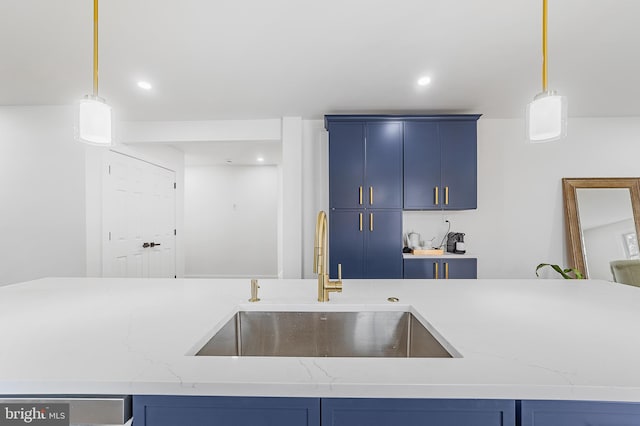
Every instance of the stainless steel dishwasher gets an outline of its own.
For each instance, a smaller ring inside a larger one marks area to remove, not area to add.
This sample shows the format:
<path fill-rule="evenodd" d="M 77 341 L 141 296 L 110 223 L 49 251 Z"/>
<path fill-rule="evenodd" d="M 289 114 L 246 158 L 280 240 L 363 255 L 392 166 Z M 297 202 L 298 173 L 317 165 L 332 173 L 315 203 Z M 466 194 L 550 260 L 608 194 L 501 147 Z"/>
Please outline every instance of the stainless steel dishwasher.
<path fill-rule="evenodd" d="M 59 424 L 88 426 L 109 425 L 130 425 L 132 416 L 132 399 L 131 395 L 103 396 L 77 395 L 27 395 L 5 396 L 0 395 L 0 406 L 9 407 L 5 412 L 4 408 L 0 414 L 0 425 L 12 411 L 17 417 L 22 413 L 27 413 L 40 411 L 43 406 L 61 407 L 64 414 L 59 417 L 69 417 L 61 420 Z M 37 425 L 38 421 L 31 421 L 31 425 Z M 42 424 L 57 424 L 46 422 Z M 57 413 L 52 411 L 52 415 Z"/>

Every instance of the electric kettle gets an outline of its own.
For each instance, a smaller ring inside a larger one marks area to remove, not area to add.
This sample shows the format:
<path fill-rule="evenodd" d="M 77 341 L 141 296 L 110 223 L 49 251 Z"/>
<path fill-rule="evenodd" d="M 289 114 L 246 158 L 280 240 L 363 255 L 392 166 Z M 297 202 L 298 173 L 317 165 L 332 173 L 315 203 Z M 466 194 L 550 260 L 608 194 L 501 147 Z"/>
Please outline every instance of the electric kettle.
<path fill-rule="evenodd" d="M 407 234 L 407 246 L 412 249 L 416 249 L 420 247 L 421 235 L 413 231 Z"/>

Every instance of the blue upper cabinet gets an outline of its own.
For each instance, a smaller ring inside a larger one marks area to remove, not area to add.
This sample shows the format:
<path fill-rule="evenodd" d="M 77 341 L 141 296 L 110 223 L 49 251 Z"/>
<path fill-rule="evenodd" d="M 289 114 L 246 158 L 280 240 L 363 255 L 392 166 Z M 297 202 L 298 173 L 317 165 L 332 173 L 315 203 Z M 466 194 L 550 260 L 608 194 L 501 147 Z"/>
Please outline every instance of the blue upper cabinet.
<path fill-rule="evenodd" d="M 441 143 L 441 157 L 442 165 L 441 170 L 442 176 L 441 185 L 444 189 L 444 209 L 454 210 L 477 209 L 477 127 L 476 120 L 471 121 L 447 121 L 439 124 L 439 131 Z"/>
<path fill-rule="evenodd" d="M 477 123 L 478 115 L 464 115 L 460 116 L 440 116 L 404 121 L 404 210 L 464 210 L 477 208 Z"/>
<path fill-rule="evenodd" d="M 441 209 L 439 189 L 441 180 L 441 147 L 438 130 L 439 126 L 437 122 L 407 122 L 404 126 L 404 140 L 405 144 L 404 151 L 404 209 Z"/>
<path fill-rule="evenodd" d="M 332 123 L 330 129 L 329 160 L 330 167 L 329 182 L 330 207 L 335 208 L 360 208 L 364 207 L 363 193 L 365 184 L 364 180 L 365 166 L 365 123 Z"/>
<path fill-rule="evenodd" d="M 402 209 L 403 161 L 403 127 L 401 122 L 373 122 L 366 124 L 365 151 L 365 199 L 367 208 L 393 208 Z"/>
<path fill-rule="evenodd" d="M 330 172 L 329 176 L 330 208 L 364 208 L 402 208 L 403 127 L 401 122 L 386 122 L 344 121 L 346 122 L 329 122 L 329 158 Z"/>

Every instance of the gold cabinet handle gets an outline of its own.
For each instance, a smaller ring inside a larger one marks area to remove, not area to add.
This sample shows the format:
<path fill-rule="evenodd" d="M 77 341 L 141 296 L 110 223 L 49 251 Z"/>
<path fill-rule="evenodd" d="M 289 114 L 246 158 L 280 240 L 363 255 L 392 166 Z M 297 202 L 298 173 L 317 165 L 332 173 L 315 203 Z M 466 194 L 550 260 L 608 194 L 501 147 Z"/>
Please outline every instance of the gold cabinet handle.
<path fill-rule="evenodd" d="M 439 203 L 439 189 L 436 185 L 435 190 L 435 205 L 438 205 Z"/>
<path fill-rule="evenodd" d="M 447 185 L 445 188 L 445 205 L 448 205 L 449 203 L 449 188 Z"/>
<path fill-rule="evenodd" d="M 373 218 L 373 213 L 370 213 L 369 216 L 370 216 L 369 219 L 370 230 L 372 233 L 374 229 Z"/>
<path fill-rule="evenodd" d="M 363 213 L 359 213 L 359 229 L 361 233 L 363 230 Z"/>
<path fill-rule="evenodd" d="M 338 269 L 338 281 L 342 281 L 342 267 L 341 263 L 338 263 L 337 267 Z"/>
<path fill-rule="evenodd" d="M 448 262 L 446 262 L 444 263 L 445 267 L 445 279 L 449 279 L 449 266 Z"/>
<path fill-rule="evenodd" d="M 363 188 L 361 185 L 359 188 L 359 205 L 362 205 L 363 203 Z"/>
<path fill-rule="evenodd" d="M 438 262 L 434 262 L 435 270 L 435 279 L 437 280 L 439 277 L 439 266 Z"/>
<path fill-rule="evenodd" d="M 369 197 L 370 205 L 373 205 L 374 201 L 373 200 L 373 188 L 371 185 L 369 188 Z"/>

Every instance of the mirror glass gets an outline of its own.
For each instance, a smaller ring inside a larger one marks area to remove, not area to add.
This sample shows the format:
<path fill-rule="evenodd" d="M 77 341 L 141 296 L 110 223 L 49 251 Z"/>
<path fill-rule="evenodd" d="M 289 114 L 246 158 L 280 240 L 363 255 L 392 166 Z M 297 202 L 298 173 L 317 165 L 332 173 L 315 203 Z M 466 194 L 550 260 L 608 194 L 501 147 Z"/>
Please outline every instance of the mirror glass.
<path fill-rule="evenodd" d="M 611 260 L 640 259 L 630 191 L 628 188 L 576 188 L 576 197 L 586 272 L 589 278 L 613 281 L 610 265 Z"/>

